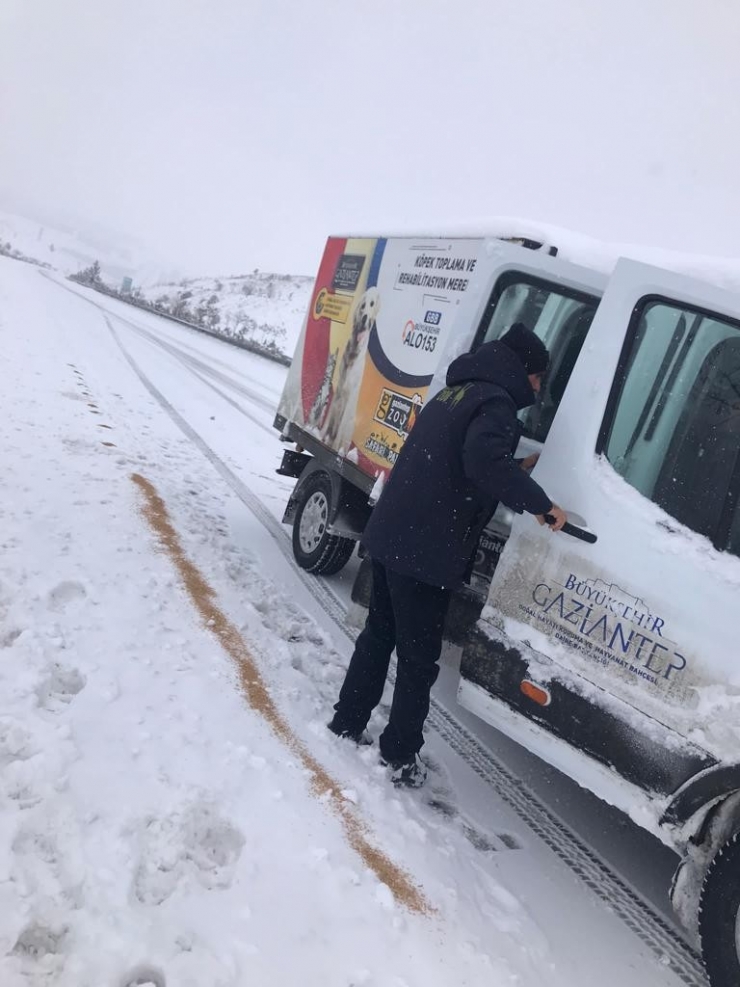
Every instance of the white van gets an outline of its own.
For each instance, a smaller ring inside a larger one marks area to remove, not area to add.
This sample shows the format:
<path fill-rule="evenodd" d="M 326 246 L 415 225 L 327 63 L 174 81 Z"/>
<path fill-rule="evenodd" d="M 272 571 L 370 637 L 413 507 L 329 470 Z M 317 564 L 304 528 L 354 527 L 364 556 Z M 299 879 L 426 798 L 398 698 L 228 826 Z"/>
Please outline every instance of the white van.
<path fill-rule="evenodd" d="M 452 358 L 500 335 L 515 321 L 525 322 L 551 350 L 552 362 L 541 402 L 524 412 L 521 454 L 542 451 L 533 476 L 569 514 L 571 535 L 555 535 L 527 515 L 513 516 L 501 507 L 482 540 L 475 577 L 452 612 L 452 637 L 463 640 L 459 702 L 649 829 L 682 856 L 671 898 L 684 925 L 700 940 L 713 987 L 740 983 L 740 648 L 735 639 L 734 605 L 740 609 L 740 297 L 664 270 L 621 259 L 610 278 L 547 254 L 490 238 L 475 242 L 474 276 L 457 304 L 419 405 L 441 387 Z M 322 537 L 350 543 L 360 535 L 369 490 L 378 479 L 367 469 L 354 507 L 332 501 L 332 485 L 351 484 L 346 471 L 365 462 L 352 442 L 340 450 L 327 448 L 318 432 L 281 410 L 275 425 L 305 451 L 288 454 L 282 470 L 299 476 L 286 521 L 307 516 L 300 510 L 320 488 L 326 501 L 314 511 Z M 383 358 L 382 338 L 400 327 L 376 326 L 369 361 Z M 366 393 L 378 368 L 370 367 L 355 386 Z M 374 299 L 380 319 L 385 300 L 382 284 Z"/>

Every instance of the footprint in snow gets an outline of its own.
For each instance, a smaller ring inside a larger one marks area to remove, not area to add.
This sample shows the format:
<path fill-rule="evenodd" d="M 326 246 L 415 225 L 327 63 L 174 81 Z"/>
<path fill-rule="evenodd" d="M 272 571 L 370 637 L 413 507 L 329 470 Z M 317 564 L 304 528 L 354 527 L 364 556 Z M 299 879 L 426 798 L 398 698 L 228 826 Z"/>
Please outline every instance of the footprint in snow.
<path fill-rule="evenodd" d="M 172 895 L 179 886 L 185 887 L 194 881 L 208 890 L 224 889 L 229 887 L 245 841 L 243 834 L 212 807 L 206 804 L 195 804 L 164 819 L 150 819 L 145 822 L 140 834 L 141 846 L 140 859 L 133 878 L 133 893 L 140 902 L 151 905 L 160 904 Z"/>
<path fill-rule="evenodd" d="M 15 950 L 32 957 L 60 951 L 67 932 L 61 917 L 81 907 L 84 899 L 86 869 L 82 850 L 82 833 L 79 823 L 70 809 L 51 809 L 41 805 L 30 810 L 19 826 L 10 846 L 10 884 L 28 914 L 25 925 L 16 943 Z"/>
<path fill-rule="evenodd" d="M 48 604 L 51 610 L 58 612 L 66 610 L 69 605 L 86 597 L 87 593 L 84 586 L 80 582 L 74 581 L 64 581 L 51 590 L 48 596 Z"/>
<path fill-rule="evenodd" d="M 0 723 L 0 767 L 16 761 L 28 760 L 39 752 L 39 746 L 31 734 L 21 722 L 8 718 L 1 718 Z"/>
<path fill-rule="evenodd" d="M 75 668 L 63 666 L 55 662 L 50 668 L 42 683 L 36 689 L 39 705 L 49 711 L 56 711 L 60 706 L 70 704 L 86 685 L 86 677 Z"/>
<path fill-rule="evenodd" d="M 126 973 L 120 981 L 120 987 L 166 987 L 165 975 L 158 969 L 151 966 L 138 966 Z"/>
<path fill-rule="evenodd" d="M 0 804 L 8 800 L 24 811 L 40 805 L 52 792 L 57 793 L 64 784 L 67 767 L 79 757 L 79 751 L 70 736 L 60 736 L 56 727 L 36 717 L 26 723 L 10 716 L 0 716 Z M 29 731 L 28 725 L 34 726 L 34 731 Z"/>
<path fill-rule="evenodd" d="M 69 929 L 65 926 L 54 928 L 48 927 L 38 922 L 33 921 L 24 928 L 12 949 L 12 954 L 35 960 L 41 960 L 58 954 L 62 951 Z"/>
<path fill-rule="evenodd" d="M 11 628 L 0 634 L 0 648 L 9 648 L 13 645 L 23 632 L 21 629 L 15 628 Z"/>

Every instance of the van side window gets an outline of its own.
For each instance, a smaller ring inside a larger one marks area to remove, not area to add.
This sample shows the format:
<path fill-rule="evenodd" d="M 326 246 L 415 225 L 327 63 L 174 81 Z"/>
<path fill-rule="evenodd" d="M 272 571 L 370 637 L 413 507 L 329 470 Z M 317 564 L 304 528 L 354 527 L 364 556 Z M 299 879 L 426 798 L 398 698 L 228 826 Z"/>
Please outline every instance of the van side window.
<path fill-rule="evenodd" d="M 602 448 L 608 460 L 625 480 L 681 523 L 710 539 L 716 547 L 740 555 L 740 519 L 736 518 L 740 479 L 740 326 L 712 315 L 661 300 L 648 300 L 636 309 L 628 339 L 629 351 L 624 355 L 621 384 Z"/>
<path fill-rule="evenodd" d="M 592 296 L 569 291 L 556 284 L 513 273 L 501 276 L 495 288 L 476 338 L 476 345 L 500 338 L 514 322 L 522 322 L 542 339 L 550 353 L 551 361 L 538 402 L 520 414 L 523 425 L 523 435 L 544 443 L 596 310 L 598 300 Z"/>

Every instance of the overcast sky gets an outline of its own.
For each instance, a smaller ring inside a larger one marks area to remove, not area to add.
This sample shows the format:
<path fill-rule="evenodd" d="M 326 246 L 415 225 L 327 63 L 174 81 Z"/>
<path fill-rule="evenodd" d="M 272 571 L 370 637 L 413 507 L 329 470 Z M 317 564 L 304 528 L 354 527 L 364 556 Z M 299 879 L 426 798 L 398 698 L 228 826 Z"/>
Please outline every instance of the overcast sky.
<path fill-rule="evenodd" d="M 740 256 L 740 4 L 732 0 L 245 0 L 0 0 L 0 208 L 48 216 L 76 216 L 140 238 L 157 255 L 196 271 L 227 274 L 253 268 L 313 274 L 327 234 L 434 227 L 499 215 L 514 215 L 554 223 L 607 239 Z"/>

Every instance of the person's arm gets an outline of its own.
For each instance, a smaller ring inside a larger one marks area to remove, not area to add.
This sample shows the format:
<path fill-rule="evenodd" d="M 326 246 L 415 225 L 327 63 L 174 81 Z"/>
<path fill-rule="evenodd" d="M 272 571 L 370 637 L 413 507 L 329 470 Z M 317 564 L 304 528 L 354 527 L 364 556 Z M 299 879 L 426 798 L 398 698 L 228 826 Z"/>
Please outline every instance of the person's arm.
<path fill-rule="evenodd" d="M 516 437 L 516 421 L 502 400 L 494 400 L 486 404 L 471 422 L 467 431 L 462 452 L 463 468 L 466 476 L 490 496 L 518 513 L 527 512 L 537 516 L 544 523 L 544 514 L 553 513 L 557 523 L 551 527 L 559 531 L 567 517 L 552 501 L 541 487 L 514 459 L 511 451 Z"/>

